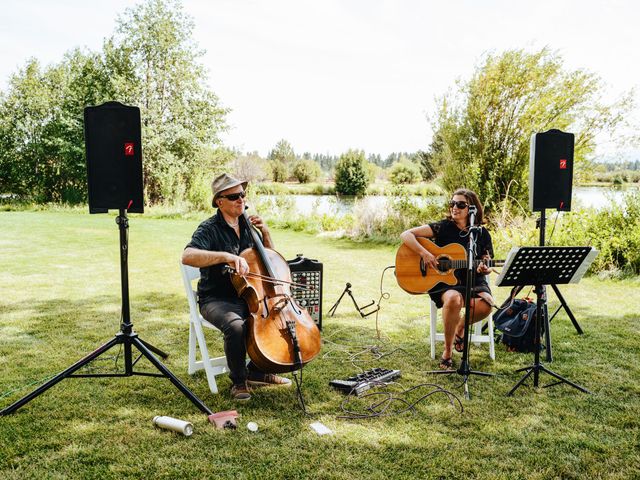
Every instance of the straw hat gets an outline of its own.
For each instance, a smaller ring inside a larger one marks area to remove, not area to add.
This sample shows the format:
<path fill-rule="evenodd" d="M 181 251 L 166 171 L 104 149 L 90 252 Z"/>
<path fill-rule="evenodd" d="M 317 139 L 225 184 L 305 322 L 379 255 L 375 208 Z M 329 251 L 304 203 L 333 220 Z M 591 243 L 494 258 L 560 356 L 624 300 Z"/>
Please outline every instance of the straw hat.
<path fill-rule="evenodd" d="M 242 184 L 243 189 L 246 189 L 248 182 L 239 180 L 225 173 L 215 178 L 212 182 L 213 201 L 215 204 L 215 201 L 223 191 L 234 187 Z"/>

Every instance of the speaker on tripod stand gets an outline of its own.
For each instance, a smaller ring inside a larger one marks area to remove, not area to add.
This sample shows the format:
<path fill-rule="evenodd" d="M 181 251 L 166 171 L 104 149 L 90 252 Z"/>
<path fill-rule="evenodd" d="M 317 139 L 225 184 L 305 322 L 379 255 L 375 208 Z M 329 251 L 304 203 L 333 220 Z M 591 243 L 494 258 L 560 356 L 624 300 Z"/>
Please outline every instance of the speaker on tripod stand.
<path fill-rule="evenodd" d="M 532 134 L 530 146 L 529 205 L 533 212 L 540 211 L 538 226 L 540 230 L 539 246 L 545 246 L 546 209 L 552 209 L 567 212 L 571 210 L 572 187 L 574 159 L 574 134 L 552 129 L 545 132 Z M 544 315 L 543 327 L 545 332 L 546 361 L 553 361 L 550 331 L 550 322 L 563 307 L 579 334 L 583 333 L 581 328 L 570 308 L 556 284 L 550 284 L 559 300 L 561 305 L 550 318 L 548 314 L 548 308 L 545 300 L 543 307 Z"/>
<path fill-rule="evenodd" d="M 128 274 L 128 221 L 127 212 L 143 213 L 143 192 L 140 112 L 137 107 L 126 106 L 116 102 L 109 102 L 99 106 L 85 108 L 84 115 L 90 213 L 107 213 L 111 208 L 120 211 L 115 221 L 119 229 L 122 308 L 120 330 L 112 339 L 49 380 L 34 391 L 0 411 L 0 416 L 12 413 L 65 378 L 90 377 L 127 377 L 135 375 L 167 378 L 197 407 L 208 416 L 214 413 L 182 383 L 153 353 L 165 358 L 167 354 L 141 339 L 134 330 L 130 317 Z M 76 374 L 77 371 L 116 345 L 122 346 L 124 354 L 124 371 L 116 373 L 94 373 Z M 141 357 L 145 357 L 160 373 L 137 372 L 134 367 Z M 133 361 L 133 348 L 139 352 L 139 357 Z"/>

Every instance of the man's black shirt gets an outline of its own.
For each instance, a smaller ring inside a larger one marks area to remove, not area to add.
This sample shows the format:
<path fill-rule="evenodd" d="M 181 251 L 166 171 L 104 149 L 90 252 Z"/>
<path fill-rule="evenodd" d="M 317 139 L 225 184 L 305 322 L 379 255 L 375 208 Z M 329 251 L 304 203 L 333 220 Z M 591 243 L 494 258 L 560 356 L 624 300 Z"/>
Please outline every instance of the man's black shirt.
<path fill-rule="evenodd" d="M 252 236 L 240 218 L 240 239 L 233 228 L 229 226 L 219 210 L 217 214 L 202 222 L 195 231 L 191 240 L 185 248 L 190 247 L 202 250 L 215 251 L 221 251 L 237 255 L 244 250 L 254 246 Z M 231 282 L 230 275 L 221 273 L 226 263 L 208 267 L 200 268 L 201 277 L 198 283 L 198 301 L 201 306 L 213 300 L 234 297 L 238 296 Z"/>

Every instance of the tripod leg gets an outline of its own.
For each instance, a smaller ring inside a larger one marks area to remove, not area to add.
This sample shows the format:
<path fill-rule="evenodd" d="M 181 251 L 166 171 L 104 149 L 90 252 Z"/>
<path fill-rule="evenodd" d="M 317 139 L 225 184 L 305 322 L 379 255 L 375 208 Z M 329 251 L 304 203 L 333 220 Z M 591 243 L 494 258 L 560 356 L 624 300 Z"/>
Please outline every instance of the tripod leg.
<path fill-rule="evenodd" d="M 354 305 L 359 314 L 364 318 L 365 316 L 364 314 L 359 307 L 351 291 L 352 290 L 347 290 L 347 292 L 351 298 Z"/>
<path fill-rule="evenodd" d="M 139 339 L 146 347 L 154 353 L 159 356 L 164 360 L 166 360 L 167 359 L 169 355 L 163 351 L 149 343 L 141 339 Z"/>
<path fill-rule="evenodd" d="M 529 367 L 529 370 L 518 382 L 507 394 L 507 396 L 511 396 L 515 391 L 533 372 L 535 368 L 533 367 Z"/>
<path fill-rule="evenodd" d="M 138 337 L 135 337 L 130 340 L 146 358 L 161 372 L 195 405 L 204 413 L 208 415 L 214 413 L 178 379 L 166 366 L 161 363 Z"/>
<path fill-rule="evenodd" d="M 468 385 L 468 376 L 465 376 L 463 380 L 463 391 L 464 397 L 466 400 L 470 400 L 471 398 Z"/>
<path fill-rule="evenodd" d="M 337 308 L 345 293 L 348 291 L 349 287 L 347 285 L 343 291 L 339 298 L 331 308 L 328 313 L 329 316 L 333 316 L 334 315 Z"/>
<path fill-rule="evenodd" d="M 557 296 L 570 319 L 579 335 L 584 333 L 564 298 L 556 285 L 552 284 L 552 288 Z"/>
<path fill-rule="evenodd" d="M 591 394 L 591 392 L 582 387 L 575 383 L 570 381 L 567 379 L 544 367 L 542 364 L 539 368 L 548 374 L 554 377 L 560 381 L 560 383 L 566 383 L 571 386 L 585 393 Z"/>
<path fill-rule="evenodd" d="M 546 362 L 550 363 L 553 361 L 552 350 L 551 334 L 550 329 L 550 322 L 548 312 L 548 306 L 546 302 L 543 307 L 544 322 L 544 326 L 545 332 L 544 331 L 545 347 L 546 351 L 545 354 Z"/>
<path fill-rule="evenodd" d="M 12 413 L 62 380 L 67 377 L 105 352 L 115 345 L 122 342 L 119 337 L 114 337 L 114 338 L 57 375 L 31 393 L 22 398 L 6 408 L 0 411 L 0 415 L 7 415 Z"/>

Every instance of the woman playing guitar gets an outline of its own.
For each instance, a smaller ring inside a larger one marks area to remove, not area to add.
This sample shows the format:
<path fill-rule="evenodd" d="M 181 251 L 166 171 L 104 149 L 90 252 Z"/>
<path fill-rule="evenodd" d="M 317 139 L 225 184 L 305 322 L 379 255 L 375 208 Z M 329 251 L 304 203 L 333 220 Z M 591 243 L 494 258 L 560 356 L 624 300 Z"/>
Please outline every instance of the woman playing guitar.
<path fill-rule="evenodd" d="M 421 237 L 432 239 L 439 248 L 455 243 L 467 247 L 468 241 L 469 204 L 477 207 L 476 225 L 483 224 L 483 207 L 476 193 L 467 189 L 459 189 L 454 192 L 449 205 L 449 212 L 446 219 L 420 226 L 404 231 L 400 237 L 404 245 L 420 256 L 427 269 L 432 268 L 437 271 L 442 269 L 435 255 L 425 248 L 426 242 L 417 240 Z M 443 369 L 452 369 L 452 348 L 459 352 L 463 351 L 464 317 L 460 314 L 465 305 L 466 270 L 460 269 L 455 271 L 457 285 L 450 285 L 439 283 L 429 290 L 430 297 L 442 311 L 445 338 L 444 349 L 439 366 Z M 491 269 L 484 263 L 480 262 L 477 267 L 473 295 L 470 304 L 472 324 L 489 316 L 494 302 L 485 276 Z M 482 227 L 477 239 L 477 260 L 489 260 L 493 254 L 492 238 L 486 228 Z"/>

